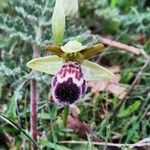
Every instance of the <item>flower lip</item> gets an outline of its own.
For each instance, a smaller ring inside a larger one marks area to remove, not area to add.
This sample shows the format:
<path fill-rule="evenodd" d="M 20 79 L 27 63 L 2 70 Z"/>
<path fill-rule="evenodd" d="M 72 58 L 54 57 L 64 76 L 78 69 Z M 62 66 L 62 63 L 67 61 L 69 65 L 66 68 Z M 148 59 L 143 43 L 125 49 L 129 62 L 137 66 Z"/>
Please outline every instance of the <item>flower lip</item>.
<path fill-rule="evenodd" d="M 76 62 L 66 62 L 61 68 L 59 72 L 53 77 L 51 85 L 52 85 L 52 96 L 54 101 L 59 104 L 64 106 L 65 105 L 69 105 L 78 101 L 86 91 L 86 83 L 83 77 L 83 72 L 82 74 L 81 66 Z"/>
<path fill-rule="evenodd" d="M 80 96 L 80 88 L 74 83 L 73 82 L 72 78 L 68 78 L 68 80 L 62 83 L 58 84 L 55 90 L 55 94 L 57 99 L 58 99 L 61 104 L 71 104 L 75 102 Z"/>

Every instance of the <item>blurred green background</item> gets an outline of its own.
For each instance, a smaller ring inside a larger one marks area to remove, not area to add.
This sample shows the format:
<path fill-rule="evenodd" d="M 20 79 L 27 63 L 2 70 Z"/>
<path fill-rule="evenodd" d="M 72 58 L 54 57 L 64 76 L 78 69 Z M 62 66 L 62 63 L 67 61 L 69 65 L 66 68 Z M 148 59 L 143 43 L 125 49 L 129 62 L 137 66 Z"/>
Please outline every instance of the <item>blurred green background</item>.
<path fill-rule="evenodd" d="M 136 143 L 141 140 L 150 136 L 150 69 L 149 65 L 144 71 L 141 79 L 130 93 L 125 97 L 126 103 L 120 109 L 113 121 L 109 121 L 108 117 L 115 109 L 120 100 L 113 92 L 104 90 L 95 92 L 92 91 L 90 86 L 82 101 L 76 105 L 80 112 L 77 120 L 73 118 L 72 127 L 68 128 L 63 125 L 64 114 L 64 110 L 56 105 L 51 104 L 48 99 L 48 94 L 50 90 L 50 86 L 51 76 L 46 74 L 38 73 L 34 75 L 30 73 L 30 69 L 26 67 L 26 63 L 32 59 L 33 47 L 38 47 L 42 56 L 48 55 L 44 49 L 48 43 L 52 43 L 51 20 L 54 4 L 54 0 L 0 0 L 0 114 L 3 114 L 18 124 L 20 127 L 28 132 L 30 124 L 30 109 L 29 105 L 30 89 L 29 85 L 30 79 L 35 78 L 38 83 L 39 96 L 38 103 L 38 123 L 38 143 L 42 149 L 71 149 L 75 150 L 86 149 L 108 149 L 108 147 L 94 146 L 90 141 L 99 141 L 115 143 Z M 79 0 L 79 12 L 76 18 L 67 20 L 64 44 L 70 40 L 73 40 L 80 36 L 82 44 L 87 45 L 91 45 L 100 42 L 103 37 L 144 49 L 148 56 L 150 53 L 150 0 L 144 0 Z M 138 72 L 147 59 L 141 54 L 136 56 L 129 52 L 112 47 L 108 47 L 106 51 L 101 55 L 97 55 L 91 58 L 91 60 L 107 67 L 112 67 L 117 66 L 120 68 L 118 73 L 120 80 L 115 84 L 120 85 L 126 88 L 130 87 Z M 29 146 L 30 141 L 18 130 L 8 124 L 5 120 L 0 119 L 0 149 L 30 149 Z M 81 141 L 85 140 L 89 144 L 60 144 L 56 141 L 73 140 Z M 37 40 L 37 27 L 41 26 L 41 38 Z M 83 131 L 75 131 L 76 122 L 79 129 L 83 127 Z M 142 147 L 147 150 L 148 147 Z M 71 126 L 68 121 L 68 126 Z M 116 149 L 112 147 L 109 149 Z"/>

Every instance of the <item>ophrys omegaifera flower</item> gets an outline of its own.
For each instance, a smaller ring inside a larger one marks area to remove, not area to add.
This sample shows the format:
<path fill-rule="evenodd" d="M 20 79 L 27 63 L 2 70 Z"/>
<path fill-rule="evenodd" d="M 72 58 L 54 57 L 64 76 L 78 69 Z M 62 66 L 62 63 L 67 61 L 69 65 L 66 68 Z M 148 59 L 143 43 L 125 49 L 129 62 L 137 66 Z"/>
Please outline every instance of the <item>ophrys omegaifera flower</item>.
<path fill-rule="evenodd" d="M 87 87 L 86 86 L 86 81 L 91 80 L 109 80 L 113 78 L 115 76 L 110 71 L 99 65 L 95 63 L 88 61 L 87 59 L 94 54 L 101 51 L 105 48 L 102 44 L 98 44 L 91 47 L 88 47 L 82 46 L 82 44 L 76 41 L 70 41 L 65 45 L 60 47 L 56 45 L 49 45 L 46 49 L 51 52 L 55 53 L 56 55 L 49 56 L 38 58 L 36 58 L 28 62 L 27 65 L 30 68 L 39 71 L 50 74 L 54 76 L 51 83 L 52 89 L 52 96 L 54 101 L 62 106 L 71 104 L 79 101 L 86 91 Z"/>

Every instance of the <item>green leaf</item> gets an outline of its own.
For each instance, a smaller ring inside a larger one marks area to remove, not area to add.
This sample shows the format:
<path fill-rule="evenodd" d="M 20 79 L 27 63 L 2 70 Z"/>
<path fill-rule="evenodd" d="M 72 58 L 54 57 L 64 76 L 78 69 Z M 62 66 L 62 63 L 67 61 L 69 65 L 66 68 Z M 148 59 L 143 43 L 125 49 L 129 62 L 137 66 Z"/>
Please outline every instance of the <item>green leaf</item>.
<path fill-rule="evenodd" d="M 64 34 L 65 28 L 65 15 L 64 8 L 62 2 L 62 0 L 56 0 L 56 1 L 53 13 L 52 20 L 52 28 L 54 43 L 58 45 L 62 45 L 63 41 Z"/>
<path fill-rule="evenodd" d="M 5 114 L 6 116 L 10 118 L 16 122 L 17 120 L 16 107 L 17 109 L 17 102 L 15 97 L 13 97 L 9 100 L 8 107 L 8 108 Z"/>
<path fill-rule="evenodd" d="M 25 19 L 28 19 L 29 22 L 34 25 L 35 24 L 38 22 L 38 18 L 36 16 L 29 14 L 28 15 L 28 11 L 27 13 L 24 8 L 19 6 L 20 7 L 16 6 L 15 9 L 18 13 L 19 14 Z"/>
<path fill-rule="evenodd" d="M 133 69 L 125 69 L 122 73 L 122 82 L 126 83 L 130 83 L 129 82 L 132 78 L 134 74 L 132 70 Z"/>
<path fill-rule="evenodd" d="M 139 101 L 135 101 L 134 103 L 130 105 L 127 109 L 122 108 L 122 110 L 121 108 L 119 114 L 118 112 L 118 117 L 126 117 L 130 115 L 137 110 L 138 110 L 139 106 L 140 108 L 141 102 Z"/>
<path fill-rule="evenodd" d="M 9 40 L 6 36 L 0 35 L 0 48 L 3 48 L 8 45 L 9 41 Z"/>
<path fill-rule="evenodd" d="M 36 140 L 35 142 L 33 138 L 32 140 L 32 137 L 28 134 L 27 134 L 25 130 L 24 130 L 13 121 L 5 116 L 3 115 L 1 116 L 0 117 L 1 118 L 11 125 L 15 128 L 22 132 L 36 147 L 40 150 L 41 150 L 41 149 L 37 143 L 36 144 Z"/>
<path fill-rule="evenodd" d="M 81 66 L 85 80 L 112 80 L 114 78 L 114 74 L 105 68 L 95 63 L 85 60 L 84 60 Z"/>
<path fill-rule="evenodd" d="M 118 1 L 119 0 L 111 0 L 111 4 L 110 5 L 111 7 L 115 7 Z"/>
<path fill-rule="evenodd" d="M 38 113 L 38 117 L 39 119 L 50 120 L 50 115 L 51 114 L 47 113 L 41 112 L 43 113 Z"/>
<path fill-rule="evenodd" d="M 1 3 L 0 6 L 0 10 L 2 10 L 7 7 L 8 7 L 8 0 L 1 0 L 0 3 Z"/>
<path fill-rule="evenodd" d="M 22 40 L 27 42 L 31 42 L 29 43 L 33 42 L 33 38 L 32 35 L 29 35 L 29 36 L 25 33 L 19 32 L 15 32 L 11 34 L 10 33 L 10 38 L 14 38 L 18 37 Z"/>
<path fill-rule="evenodd" d="M 55 75 L 59 70 L 63 64 L 63 63 L 62 59 L 57 56 L 53 55 L 54 56 L 49 56 L 38 58 L 33 59 L 27 63 L 27 67 L 31 68 L 31 69 L 43 72 L 48 74 Z"/>

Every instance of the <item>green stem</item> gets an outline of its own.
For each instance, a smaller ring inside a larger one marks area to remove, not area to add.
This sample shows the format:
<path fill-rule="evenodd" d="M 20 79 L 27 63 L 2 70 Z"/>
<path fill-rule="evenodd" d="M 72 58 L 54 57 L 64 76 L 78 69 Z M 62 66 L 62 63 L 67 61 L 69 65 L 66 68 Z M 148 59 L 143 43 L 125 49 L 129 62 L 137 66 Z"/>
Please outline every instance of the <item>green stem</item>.
<path fill-rule="evenodd" d="M 49 103 L 51 104 L 49 104 L 47 100 L 48 107 L 49 109 L 50 119 L 51 131 L 52 137 L 52 141 L 54 144 L 55 148 L 53 149 L 56 149 L 56 141 L 57 141 L 55 132 L 56 132 L 54 128 L 55 127 L 54 120 L 56 120 L 56 114 L 57 108 L 58 106 L 54 104 Z"/>
<path fill-rule="evenodd" d="M 65 106 L 64 108 L 63 119 L 64 127 L 68 126 L 67 125 L 67 121 L 69 113 L 69 106 Z"/>

